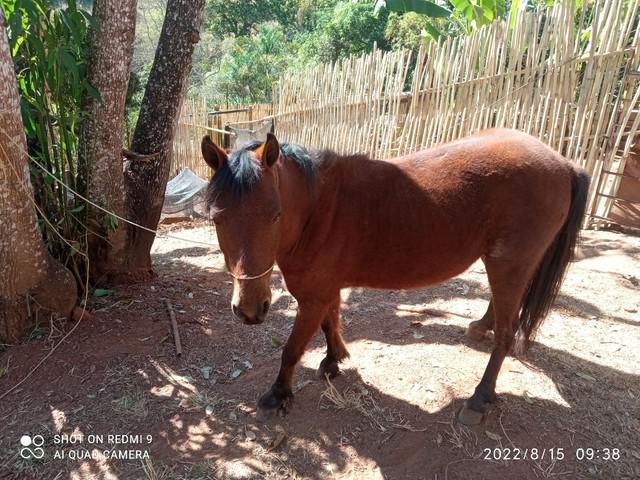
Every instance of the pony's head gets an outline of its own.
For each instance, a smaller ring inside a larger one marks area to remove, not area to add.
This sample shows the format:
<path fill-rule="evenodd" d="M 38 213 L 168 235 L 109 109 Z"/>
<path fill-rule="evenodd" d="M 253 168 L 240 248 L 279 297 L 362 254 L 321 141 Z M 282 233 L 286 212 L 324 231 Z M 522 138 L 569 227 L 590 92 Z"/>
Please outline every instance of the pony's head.
<path fill-rule="evenodd" d="M 277 173 L 274 167 L 280 156 L 280 146 L 275 136 L 269 133 L 265 142 L 251 142 L 228 155 L 207 136 L 203 138 L 201 146 L 204 160 L 215 172 L 208 187 L 207 202 L 210 217 L 215 224 L 220 247 L 224 255 L 227 268 L 234 280 L 231 305 L 234 315 L 247 324 L 258 324 L 264 321 L 271 302 L 270 279 L 275 262 L 280 232 L 279 228 L 281 209 Z"/>

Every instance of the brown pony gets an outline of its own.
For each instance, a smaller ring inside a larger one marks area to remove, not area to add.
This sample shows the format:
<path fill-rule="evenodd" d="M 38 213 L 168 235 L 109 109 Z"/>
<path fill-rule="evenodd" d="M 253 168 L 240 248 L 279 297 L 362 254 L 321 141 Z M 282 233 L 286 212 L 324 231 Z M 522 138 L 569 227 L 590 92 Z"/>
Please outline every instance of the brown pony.
<path fill-rule="evenodd" d="M 408 289 L 436 284 L 460 274 L 479 258 L 483 260 L 493 296 L 483 319 L 470 323 L 468 334 L 477 338 L 492 328 L 496 342 L 482 379 L 458 415 L 461 423 L 480 423 L 488 403 L 494 402 L 497 375 L 519 329 L 523 351 L 545 316 L 556 295 L 573 252 L 585 209 L 589 183 L 588 175 L 535 138 L 513 130 L 495 129 L 424 151 L 386 161 L 373 160 L 364 155 L 342 156 L 330 151 L 308 152 L 298 145 L 282 144 L 270 133 L 265 143 L 253 142 L 228 155 L 205 136 L 202 142 L 202 156 L 215 172 L 208 188 L 208 203 L 228 269 L 234 280 L 232 312 L 247 325 L 263 323 L 270 304 L 270 275 L 276 262 L 299 306 L 292 332 L 283 350 L 281 368 L 274 384 L 258 401 L 259 414 L 288 407 L 293 397 L 291 387 L 294 368 L 312 337 L 321 328 L 326 337 L 327 352 L 319 367 L 320 376 L 338 374 L 338 363 L 349 355 L 340 332 L 340 289 L 347 287 L 368 287 L 388 289 Z"/>

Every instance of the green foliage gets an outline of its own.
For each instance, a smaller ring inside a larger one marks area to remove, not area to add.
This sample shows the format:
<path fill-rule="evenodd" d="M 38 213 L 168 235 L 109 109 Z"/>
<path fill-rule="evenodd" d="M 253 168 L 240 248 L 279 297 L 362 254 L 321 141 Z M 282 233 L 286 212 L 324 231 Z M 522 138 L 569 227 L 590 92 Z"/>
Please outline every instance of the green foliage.
<path fill-rule="evenodd" d="M 272 82 L 288 69 L 300 69 L 312 64 L 330 62 L 353 55 L 359 55 L 371 51 L 374 45 L 383 50 L 394 48 L 417 49 L 423 42 L 447 36 L 466 34 L 500 17 L 505 17 L 512 2 L 504 0 L 390 0 L 208 0 L 205 15 L 204 31 L 194 57 L 194 66 L 189 85 L 189 93 L 208 97 L 217 103 L 262 102 L 270 100 Z M 531 3 L 543 2 L 548 0 L 521 0 Z M 265 49 L 264 41 L 271 41 L 271 48 Z"/>
<path fill-rule="evenodd" d="M 86 78 L 86 60 L 88 56 L 88 30 L 94 23 L 90 14 L 77 7 L 75 0 L 69 0 L 59 7 L 47 0 L 0 0 L 8 25 L 9 42 L 16 70 L 23 122 L 30 156 L 47 168 L 56 179 L 63 181 L 81 193 L 86 193 L 86 166 L 77 164 L 78 137 L 77 129 L 82 117 L 82 106 L 88 95 L 99 99 L 99 94 Z M 45 242 L 52 254 L 79 275 L 84 266 L 77 252 L 85 250 L 87 212 L 74 196 L 32 162 L 30 166 L 36 202 L 39 208 L 39 221 Z"/>
<path fill-rule="evenodd" d="M 423 42 L 431 38 L 436 40 L 442 36 L 443 28 L 438 21 L 424 15 L 413 12 L 402 14 L 394 13 L 390 14 L 385 31 L 385 36 L 388 42 L 395 48 L 408 48 L 412 50 L 417 50 Z"/>
<path fill-rule="evenodd" d="M 453 7 L 453 15 L 461 25 L 463 25 L 466 31 L 469 32 L 489 23 L 493 22 L 495 18 L 506 16 L 506 0 L 449 0 Z"/>
<path fill-rule="evenodd" d="M 391 11 L 404 13 L 408 12 L 412 12 L 428 16 L 429 17 L 446 17 L 450 16 L 451 12 L 445 8 L 433 2 L 426 0 L 377 0 L 374 10 L 376 14 L 380 9 L 385 8 Z"/>
<path fill-rule="evenodd" d="M 261 102 L 270 101 L 272 83 L 289 68 L 299 68 L 319 62 L 329 62 L 352 55 L 357 55 L 370 51 L 376 43 L 380 49 L 387 49 L 390 45 L 385 35 L 388 12 L 373 13 L 374 1 L 356 2 L 349 0 L 293 0 L 260 2 L 235 0 L 208 0 L 205 16 L 205 30 L 201 34 L 201 41 L 194 56 L 194 67 L 190 80 L 189 93 L 212 98 L 217 103 Z"/>
<path fill-rule="evenodd" d="M 376 16 L 372 10 L 373 3 L 367 2 L 340 1 L 333 8 L 322 11 L 319 18 L 319 27 L 313 35 L 318 39 L 312 43 L 316 49 L 317 60 L 324 61 L 332 61 L 352 55 L 358 55 L 370 51 L 375 43 L 381 49 L 387 48 L 384 32 L 388 13 L 383 13 Z"/>
<path fill-rule="evenodd" d="M 223 58 L 219 69 L 220 86 L 228 100 L 232 103 L 265 101 L 271 92 L 272 84 L 285 70 L 287 66 L 287 49 L 283 29 L 279 24 L 260 24 L 255 35 L 251 37 L 239 37 Z"/>
<path fill-rule="evenodd" d="M 230 35 L 247 37 L 256 33 L 259 25 L 266 22 L 275 21 L 279 23 L 285 31 L 289 31 L 290 26 L 295 28 L 298 8 L 298 2 L 294 0 L 209 0 L 205 8 L 205 28 L 221 36 Z"/>

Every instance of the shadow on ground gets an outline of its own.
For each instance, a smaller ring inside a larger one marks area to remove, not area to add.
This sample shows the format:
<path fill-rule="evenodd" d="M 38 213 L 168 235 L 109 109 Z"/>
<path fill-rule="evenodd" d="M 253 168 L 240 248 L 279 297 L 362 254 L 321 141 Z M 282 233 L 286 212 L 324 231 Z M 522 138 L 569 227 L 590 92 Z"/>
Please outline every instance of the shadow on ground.
<path fill-rule="evenodd" d="M 465 338 L 462 324 L 477 318 L 490 295 L 485 283 L 458 279 L 432 289 L 407 292 L 352 291 L 345 303 L 345 337 L 354 352 L 377 347 L 375 362 L 355 355 L 331 387 L 316 378 L 314 369 L 304 363 L 296 370 L 296 401 L 288 416 L 261 424 L 255 421 L 254 407 L 257 397 L 268 388 L 277 371 L 281 346 L 289 333 L 296 303 L 282 291 L 279 275 L 274 274 L 275 296 L 270 320 L 264 326 L 248 327 L 233 320 L 228 309 L 231 287 L 228 276 L 218 269 L 191 261 L 208 255 L 209 249 L 194 246 L 154 256 L 160 278 L 152 284 L 118 288 L 115 297 L 95 300 L 96 322 L 83 324 L 21 388 L 10 394 L 0 406 L 0 478 L 89 478 L 104 479 L 309 478 L 461 479 L 474 478 L 640 478 L 640 453 L 636 451 L 640 436 L 640 378 L 540 343 L 534 343 L 525 367 L 552 381 L 560 400 L 504 392 L 481 426 L 470 429 L 453 420 L 465 397 L 471 394 L 488 358 L 490 341 L 474 342 Z M 0 364 L 21 365 L 0 379 L 0 389 L 9 388 L 48 351 L 52 343 L 43 341 L 17 346 L 1 355 Z M 85 448 L 147 451 L 149 460 L 69 459 L 70 452 Z M 445 399 L 435 408 L 427 408 L 421 392 L 409 399 L 384 387 L 385 381 L 370 382 L 372 371 L 393 386 L 422 381 L 421 387 Z M 20 458 L 17 440 L 25 433 L 44 436 L 46 457 L 41 460 Z M 577 317 L 603 314 L 596 305 L 565 293 L 558 303 Z M 185 353 L 176 358 L 163 298 L 169 298 L 177 313 Z M 576 454 L 580 448 L 621 448 L 620 461 L 598 459 L 578 461 Z M 88 434 L 140 434 L 139 443 L 87 443 Z M 467 377 L 463 392 L 430 381 L 430 371 Z M 527 460 L 496 459 L 496 449 L 529 449 Z M 449 363 L 434 365 L 428 352 L 447 347 L 455 349 Z M 85 434 L 83 444 L 55 444 L 55 433 Z M 419 348 L 427 354 L 407 368 L 409 353 Z M 637 327 L 633 320 L 608 316 L 608 320 Z M 316 352 L 324 344 L 318 335 L 312 346 Z M 400 345 L 407 358 L 393 356 Z M 65 452 L 66 459 L 52 458 L 55 452 Z M 467 313 L 462 306 L 467 303 L 477 305 Z M 561 448 L 565 458 L 552 459 Z M 538 458 L 531 458 L 533 448 L 538 448 Z"/>

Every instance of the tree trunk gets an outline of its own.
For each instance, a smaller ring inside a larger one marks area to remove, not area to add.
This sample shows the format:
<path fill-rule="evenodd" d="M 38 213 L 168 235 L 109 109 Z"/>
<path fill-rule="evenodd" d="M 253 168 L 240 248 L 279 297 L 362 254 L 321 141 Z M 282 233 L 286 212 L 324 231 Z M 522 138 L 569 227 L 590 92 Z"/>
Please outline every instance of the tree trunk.
<path fill-rule="evenodd" d="M 144 160 L 131 160 L 125 163 L 125 185 L 127 198 L 128 218 L 145 227 L 156 230 L 160 217 L 170 168 L 173 141 L 180 108 L 191 67 L 194 48 L 199 39 L 199 32 L 205 0 L 169 0 L 159 41 L 134 134 L 131 149 L 135 153 L 150 156 Z M 150 252 L 156 234 L 128 225 L 128 232 L 126 259 L 128 279 L 136 282 L 153 277 Z"/>
<path fill-rule="evenodd" d="M 91 34 L 91 54 L 88 79 L 101 94 L 101 102 L 91 97 L 87 101 L 88 114 L 80 133 L 80 164 L 89 168 L 88 189 L 90 199 L 99 205 L 121 216 L 126 217 L 122 151 L 125 105 L 135 34 L 136 0 L 96 0 L 93 7 L 93 15 L 100 28 Z M 126 225 L 111 218 L 100 210 L 93 209 L 91 213 L 92 234 L 89 239 L 90 273 L 94 283 L 109 283 L 114 275 L 122 271 L 126 247 Z"/>
<path fill-rule="evenodd" d="M 3 13 L 0 8 L 0 97 L 2 104 L 0 111 L 0 342 L 13 342 L 30 326 L 31 312 L 50 312 L 70 317 L 77 300 L 76 283 L 71 273 L 49 255 L 44 245 L 38 227 L 33 201 L 33 193 L 27 161 L 27 147 L 20 112 L 20 101 L 6 31 L 6 23 Z"/>

